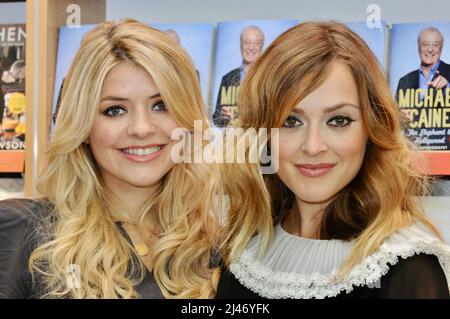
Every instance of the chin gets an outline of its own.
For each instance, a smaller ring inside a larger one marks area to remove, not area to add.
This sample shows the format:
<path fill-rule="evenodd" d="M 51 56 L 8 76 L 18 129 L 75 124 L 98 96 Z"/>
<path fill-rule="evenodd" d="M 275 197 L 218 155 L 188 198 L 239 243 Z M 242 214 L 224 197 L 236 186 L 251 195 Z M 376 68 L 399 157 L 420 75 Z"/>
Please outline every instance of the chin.
<path fill-rule="evenodd" d="M 296 195 L 297 198 L 301 201 L 307 203 L 316 204 L 320 204 L 329 202 L 336 194 L 336 193 L 329 192 L 331 193 L 325 193 L 322 191 L 318 191 L 316 192 L 312 192 L 304 193 Z"/>
<path fill-rule="evenodd" d="M 162 177 L 160 178 L 153 178 L 145 179 L 131 180 L 127 182 L 135 187 L 142 188 L 144 188 L 151 187 L 161 183 Z"/>

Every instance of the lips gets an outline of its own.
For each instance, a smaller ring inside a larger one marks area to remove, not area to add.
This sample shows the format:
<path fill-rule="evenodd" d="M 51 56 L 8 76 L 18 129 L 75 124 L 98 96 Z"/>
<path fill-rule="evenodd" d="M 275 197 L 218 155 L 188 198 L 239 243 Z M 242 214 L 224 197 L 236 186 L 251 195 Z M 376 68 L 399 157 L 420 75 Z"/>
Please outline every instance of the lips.
<path fill-rule="evenodd" d="M 160 150 L 163 147 L 160 145 L 156 146 L 148 147 L 139 147 L 122 149 L 122 151 L 128 154 L 140 156 L 153 154 L 154 153 Z"/>
<path fill-rule="evenodd" d="M 118 150 L 123 153 L 126 158 L 134 162 L 147 162 L 152 160 L 159 156 L 162 150 L 165 146 L 165 144 L 153 144 L 149 145 L 141 146 L 137 145 L 131 146 L 124 148 Z"/>
<path fill-rule="evenodd" d="M 324 175 L 331 171 L 336 164 L 337 163 L 321 163 L 319 164 L 303 164 L 295 165 L 299 172 L 303 175 L 309 177 L 319 177 Z"/>

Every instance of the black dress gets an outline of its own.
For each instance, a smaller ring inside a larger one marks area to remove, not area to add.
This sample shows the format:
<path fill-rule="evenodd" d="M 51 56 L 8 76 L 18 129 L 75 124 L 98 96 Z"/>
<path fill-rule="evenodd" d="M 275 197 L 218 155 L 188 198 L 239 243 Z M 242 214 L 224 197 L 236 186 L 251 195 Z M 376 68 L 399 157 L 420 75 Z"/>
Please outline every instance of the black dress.
<path fill-rule="evenodd" d="M 42 220 L 50 217 L 51 205 L 44 202 L 23 199 L 17 200 L 0 201 L 0 299 L 19 299 L 40 298 L 44 293 L 43 285 L 37 280 L 33 283 L 28 267 L 28 263 L 31 253 L 43 242 L 48 234 L 43 234 L 39 231 Z M 142 299 L 162 299 L 163 296 L 151 272 L 145 269 L 145 278 L 134 288 Z M 122 235 L 130 242 L 131 241 L 126 232 L 121 225 L 117 223 L 118 228 Z"/>
<path fill-rule="evenodd" d="M 389 298 L 393 299 L 410 298 L 431 298 L 450 299 L 449 290 L 449 281 L 446 276 L 450 276 L 450 248 L 441 242 L 432 240 L 430 236 L 414 226 L 390 237 L 382 247 L 381 252 L 376 252 L 360 264 L 364 265 L 351 272 L 352 278 L 340 286 L 327 281 L 328 269 L 337 269 L 352 248 L 352 242 L 311 240 L 288 234 L 278 225 L 276 229 L 274 242 L 262 260 L 255 258 L 253 253 L 259 242 L 257 238 L 254 238 L 238 261 L 232 263 L 230 270 L 223 266 L 216 299 L 244 299 L 307 298 L 366 299 Z M 443 270 L 442 263 L 446 266 Z M 316 274 L 322 271 L 322 275 Z"/>

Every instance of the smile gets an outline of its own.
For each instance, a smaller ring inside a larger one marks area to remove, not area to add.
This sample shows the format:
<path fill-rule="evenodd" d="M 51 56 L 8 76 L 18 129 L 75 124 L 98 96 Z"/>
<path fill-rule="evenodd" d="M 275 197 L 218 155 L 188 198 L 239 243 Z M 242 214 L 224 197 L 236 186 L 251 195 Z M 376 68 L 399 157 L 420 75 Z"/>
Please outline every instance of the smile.
<path fill-rule="evenodd" d="M 135 146 L 132 147 L 120 149 L 120 151 L 124 154 L 127 159 L 136 162 L 145 162 L 150 161 L 156 158 L 161 152 L 160 152 L 164 147 L 166 145 L 151 145 L 153 146 L 133 147 Z"/>
<path fill-rule="evenodd" d="M 303 175 L 307 177 L 319 177 L 324 175 L 333 169 L 332 168 L 337 164 L 335 163 L 324 163 L 320 164 L 305 164 L 295 165 L 299 172 Z"/>
<path fill-rule="evenodd" d="M 161 146 L 154 146 L 156 147 L 144 148 L 135 148 L 123 149 L 122 151 L 128 154 L 140 156 L 153 154 L 154 153 L 158 151 L 163 147 Z"/>

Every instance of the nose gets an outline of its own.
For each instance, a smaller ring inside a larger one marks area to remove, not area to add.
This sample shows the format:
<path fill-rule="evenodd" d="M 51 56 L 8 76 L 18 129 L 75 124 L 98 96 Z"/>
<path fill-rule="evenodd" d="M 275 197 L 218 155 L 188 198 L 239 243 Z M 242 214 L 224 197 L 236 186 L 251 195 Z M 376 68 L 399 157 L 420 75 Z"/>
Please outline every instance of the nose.
<path fill-rule="evenodd" d="M 323 152 L 327 151 L 328 147 L 327 142 L 319 128 L 315 126 L 310 126 L 308 130 L 305 133 L 305 137 L 304 141 L 301 146 L 301 151 L 305 154 L 309 156 L 316 156 Z"/>
<path fill-rule="evenodd" d="M 128 135 L 139 138 L 145 138 L 151 134 L 155 133 L 157 125 L 152 117 L 149 113 L 148 109 L 143 110 L 145 111 L 135 113 L 130 117 L 130 121 L 128 127 Z"/>

